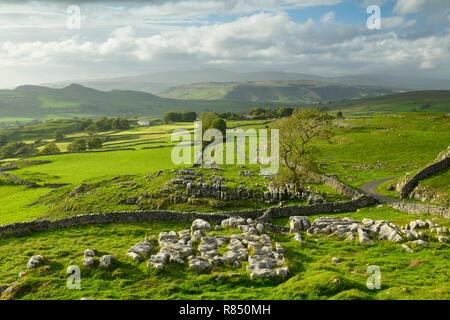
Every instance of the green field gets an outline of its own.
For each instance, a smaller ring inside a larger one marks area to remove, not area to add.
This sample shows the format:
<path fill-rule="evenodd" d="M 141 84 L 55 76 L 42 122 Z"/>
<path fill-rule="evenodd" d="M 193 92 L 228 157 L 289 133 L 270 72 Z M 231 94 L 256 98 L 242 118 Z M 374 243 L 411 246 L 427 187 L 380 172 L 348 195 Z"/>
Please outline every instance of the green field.
<path fill-rule="evenodd" d="M 274 102 L 292 104 L 308 104 L 340 100 L 344 100 L 392 93 L 394 90 L 386 89 L 350 86 L 309 81 L 261 81 L 257 82 L 223 83 L 211 82 L 213 83 L 197 83 L 177 87 L 173 87 L 161 93 L 161 97 L 180 99 L 207 100 L 225 100 L 238 101 L 261 102 Z"/>
<path fill-rule="evenodd" d="M 360 113 L 377 112 L 450 112 L 450 91 L 418 91 L 414 92 L 408 92 L 390 95 L 345 101 L 329 105 L 332 109 L 336 109 L 348 112 Z"/>
<path fill-rule="evenodd" d="M 132 223 L 87 226 L 0 238 L 0 263 L 1 285 L 15 281 L 31 256 L 42 253 L 48 260 L 46 266 L 27 272 L 12 299 L 79 299 L 84 296 L 93 299 L 444 299 L 449 299 L 448 264 L 449 255 L 448 244 L 429 239 L 430 245 L 422 248 L 411 245 L 415 253 L 408 253 L 396 243 L 381 241 L 362 246 L 356 241 L 348 242 L 324 236 L 302 235 L 305 241 L 301 245 L 294 241 L 291 234 L 270 235 L 285 247 L 287 262 L 291 272 L 287 279 L 280 278 L 249 280 L 245 263 L 237 268 L 218 267 L 212 274 L 198 274 L 190 272 L 185 265 L 172 264 L 162 272 L 146 267 L 146 262 L 135 262 L 124 256 L 127 249 L 147 236 L 153 236 L 162 231 L 188 229 L 190 224 L 162 223 Z M 46 160 L 50 163 L 14 162 L 20 168 L 9 172 L 19 177 L 39 183 L 72 183 L 48 195 L 50 189 L 19 186 L 4 178 L 0 179 L 0 224 L 44 218 L 55 219 L 81 213 L 139 209 L 136 205 L 124 203 L 127 198 L 137 196 L 143 192 L 154 193 L 161 187 L 165 188 L 174 176 L 171 170 L 179 168 L 171 162 L 170 131 L 179 128 L 191 129 L 192 124 L 175 124 L 151 127 L 132 127 L 128 130 L 101 133 L 105 151 L 130 146 L 137 150 L 63 154 L 35 157 L 31 160 Z M 415 171 L 433 161 L 439 153 L 448 147 L 450 139 L 450 119 L 442 113 L 381 113 L 363 117 L 353 117 L 344 113 L 345 120 L 334 120 L 334 136 L 330 141 L 313 142 L 320 151 L 320 166 L 323 173 L 338 175 L 338 179 L 354 187 L 370 181 L 390 177 L 400 177 L 410 171 Z M 443 226 L 450 227 L 448 220 L 427 215 L 408 215 L 386 207 L 373 206 L 346 213 L 338 214 L 330 213 L 310 216 L 311 220 L 324 216 L 331 216 L 388 220 L 400 226 L 417 219 L 432 219 Z M 81 265 L 83 251 L 88 248 L 94 248 L 101 254 L 115 254 L 119 262 L 115 267 L 108 269 L 82 267 L 82 290 L 68 290 L 66 286 L 66 269 L 70 264 Z M 226 209 L 213 208 L 211 199 L 200 199 L 208 202 L 193 205 L 168 203 L 164 198 L 148 201 L 142 208 L 210 212 L 270 207 L 270 204 L 245 201 L 229 203 Z M 58 144 L 62 145 L 86 134 L 73 129 L 71 121 L 59 123 L 55 121 L 49 129 L 42 125 L 7 131 L 12 139 L 33 139 L 42 134 L 46 142 L 53 141 L 52 131 L 61 125 L 73 130 Z M 259 165 L 223 166 L 216 175 L 226 178 L 228 187 L 235 188 L 244 185 L 263 192 L 266 181 L 261 176 L 246 177 L 238 176 L 241 170 L 259 171 Z M 369 265 L 378 265 L 382 273 L 382 290 L 368 290 L 365 284 L 368 277 L 366 270 Z M 448 194 L 449 177 L 447 171 L 421 182 Z M 349 200 L 323 184 L 307 186 L 322 194 L 329 201 Z M 266 121 L 229 121 L 228 127 L 266 128 Z M 86 191 L 78 197 L 70 197 L 69 193 L 82 185 Z M 215 275 L 236 273 L 240 276 L 215 281 Z M 277 219 L 273 223 L 287 226 L 288 219 Z M 338 257 L 342 262 L 338 265 L 330 262 L 332 257 Z M 152 149 L 142 149 L 160 144 L 166 147 Z M 227 230 L 221 232 L 229 234 L 238 230 Z M 9 160 L 4 158 L 2 165 L 6 165 Z M 157 176 L 159 170 L 165 171 Z"/>
<path fill-rule="evenodd" d="M 216 100 L 192 100 L 166 99 L 144 92 L 121 90 L 114 90 L 106 92 L 88 88 L 77 84 L 73 84 L 61 89 L 55 89 L 37 86 L 24 86 L 11 90 L 0 90 L 0 108 L 2 112 L 0 122 L 8 123 L 12 120 L 21 122 L 37 119 L 41 120 L 66 118 L 83 117 L 116 116 L 162 118 L 165 112 L 169 110 L 191 110 L 199 113 L 209 111 L 223 112 L 221 111 L 245 112 L 257 106 L 273 107 L 272 103 L 265 102 L 258 104 L 251 102 Z"/>
<path fill-rule="evenodd" d="M 157 223 L 147 224 L 143 223 L 90 226 L 35 233 L 29 236 L 8 237 L 0 239 L 2 263 L 0 269 L 3 282 L 14 281 L 31 255 L 41 253 L 48 259 L 49 270 L 42 267 L 27 273 L 14 299 L 79 299 L 84 296 L 93 299 L 285 299 L 438 299 L 446 300 L 450 298 L 450 288 L 448 280 L 448 245 L 432 242 L 428 248 L 414 248 L 415 254 L 406 253 L 399 245 L 384 241 L 363 246 L 356 242 L 344 242 L 325 237 L 304 235 L 305 242 L 300 245 L 292 240 L 292 235 L 273 236 L 286 248 L 286 255 L 291 272 L 287 280 L 277 279 L 265 279 L 249 280 L 245 270 L 245 264 L 241 267 L 232 269 L 220 267 L 211 274 L 190 273 L 184 265 L 171 264 L 162 272 L 146 268 L 146 262 L 136 263 L 124 255 L 127 249 L 144 238 L 162 231 L 189 229 L 189 224 Z M 66 288 L 67 268 L 70 264 L 81 265 L 83 253 L 86 248 L 94 248 L 101 254 L 115 254 L 119 261 L 116 266 L 105 270 L 95 267 L 90 269 L 81 267 L 81 290 L 70 290 Z M 365 209 L 360 212 L 340 215 L 357 218 L 366 217 L 393 220 L 397 223 L 405 223 L 418 217 L 393 212 L 387 209 L 379 210 Z M 376 265 L 380 267 L 382 275 L 381 290 L 369 290 L 366 286 L 367 275 L 366 270 L 369 265 Z M 217 274 L 239 273 L 238 277 L 216 281 L 213 277 Z M 330 261 L 332 257 L 338 257 L 341 262 L 338 266 Z M 437 221 L 448 226 L 448 221 L 442 219 Z M 311 216 L 312 220 L 319 216 Z"/>

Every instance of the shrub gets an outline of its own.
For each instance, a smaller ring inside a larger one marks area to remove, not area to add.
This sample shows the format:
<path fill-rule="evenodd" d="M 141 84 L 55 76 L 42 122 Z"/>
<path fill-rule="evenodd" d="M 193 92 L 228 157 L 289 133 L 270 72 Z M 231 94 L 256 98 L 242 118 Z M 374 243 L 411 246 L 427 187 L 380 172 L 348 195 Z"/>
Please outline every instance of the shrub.
<path fill-rule="evenodd" d="M 52 154 L 59 153 L 61 152 L 56 143 L 52 142 L 44 146 L 44 148 L 38 153 L 41 154 Z"/>
<path fill-rule="evenodd" d="M 72 142 L 72 143 L 68 145 L 67 150 L 70 152 L 77 152 L 86 150 L 86 140 L 84 139 L 77 139 Z"/>
<path fill-rule="evenodd" d="M 94 137 L 89 139 L 87 145 L 88 149 L 98 149 L 102 148 L 102 141 L 101 139 L 97 137 Z"/>

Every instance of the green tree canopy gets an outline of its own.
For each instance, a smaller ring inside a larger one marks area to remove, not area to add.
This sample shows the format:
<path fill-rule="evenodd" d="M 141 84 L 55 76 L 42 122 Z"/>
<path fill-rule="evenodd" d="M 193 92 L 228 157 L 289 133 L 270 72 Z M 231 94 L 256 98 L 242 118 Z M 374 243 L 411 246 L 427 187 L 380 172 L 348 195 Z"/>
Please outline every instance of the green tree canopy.
<path fill-rule="evenodd" d="M 68 145 L 67 150 L 70 152 L 78 152 L 86 150 L 86 140 L 81 138 L 82 139 L 77 139 L 72 142 L 72 143 Z"/>

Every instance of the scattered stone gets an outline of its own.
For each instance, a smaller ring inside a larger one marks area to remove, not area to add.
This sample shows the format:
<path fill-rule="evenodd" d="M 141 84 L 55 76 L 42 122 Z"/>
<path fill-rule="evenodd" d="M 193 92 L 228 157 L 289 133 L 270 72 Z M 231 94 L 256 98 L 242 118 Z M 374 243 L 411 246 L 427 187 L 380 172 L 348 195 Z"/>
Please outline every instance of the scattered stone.
<path fill-rule="evenodd" d="M 408 245 L 404 244 L 402 244 L 401 247 L 403 248 L 408 252 L 413 253 L 414 252 Z"/>
<path fill-rule="evenodd" d="M 153 246 L 150 240 L 146 238 L 144 241 L 140 242 L 132 247 L 128 250 L 126 255 L 130 257 L 134 260 L 139 260 L 146 257 L 150 252 L 152 250 Z"/>
<path fill-rule="evenodd" d="M 444 236 L 439 236 L 438 239 L 438 241 L 442 243 L 444 242 L 448 242 L 449 240 L 449 238 Z"/>
<path fill-rule="evenodd" d="M 207 272 L 211 271 L 212 267 L 210 263 L 209 263 L 203 258 L 199 257 L 195 257 L 189 260 L 189 267 L 192 271 L 199 272 Z"/>
<path fill-rule="evenodd" d="M 96 253 L 95 254 L 95 250 L 91 249 L 86 249 L 86 251 L 84 253 L 84 257 L 95 257 Z"/>
<path fill-rule="evenodd" d="M 358 228 L 359 243 L 360 242 L 362 244 L 366 243 L 370 243 L 374 241 L 373 240 L 369 238 L 368 234 L 362 228 Z"/>
<path fill-rule="evenodd" d="M 27 269 L 32 269 L 42 264 L 45 260 L 45 258 L 41 255 L 37 255 L 32 257 L 31 257 L 27 264 Z"/>
<path fill-rule="evenodd" d="M 88 267 L 89 267 L 93 266 L 95 262 L 93 257 L 87 257 L 83 258 L 83 266 Z"/>
<path fill-rule="evenodd" d="M 285 266 L 283 270 L 279 270 L 281 265 L 285 263 L 285 259 L 283 254 L 273 250 L 272 241 L 269 236 L 265 235 L 251 237 L 248 242 L 248 248 L 252 250 L 253 254 L 249 256 L 247 269 L 250 273 L 250 278 L 259 277 L 269 277 L 277 275 L 288 275 L 289 269 Z"/>
<path fill-rule="evenodd" d="M 222 220 L 221 224 L 222 228 L 236 228 L 240 225 L 246 224 L 246 220 L 240 217 L 232 217 L 227 219 Z"/>
<path fill-rule="evenodd" d="M 403 231 L 408 240 L 415 240 L 419 239 L 419 236 L 417 232 L 413 230 L 407 230 Z"/>
<path fill-rule="evenodd" d="M 307 199 L 308 206 L 309 205 L 317 204 L 321 203 L 325 203 L 327 201 L 321 195 L 317 194 L 311 194 Z"/>
<path fill-rule="evenodd" d="M 300 233 L 295 233 L 294 236 L 294 240 L 298 242 L 302 243 L 303 241 L 302 237 Z"/>
<path fill-rule="evenodd" d="M 201 219 L 197 219 L 195 220 L 194 220 L 191 227 L 191 231 L 194 232 L 198 230 L 200 231 L 207 232 L 211 230 L 211 226 L 210 225 L 207 221 Z"/>
<path fill-rule="evenodd" d="M 308 230 L 311 226 L 311 224 L 309 218 L 305 216 L 292 216 L 289 218 L 290 224 L 290 231 L 291 233 L 295 233 Z"/>
<path fill-rule="evenodd" d="M 117 258 L 113 255 L 105 255 L 101 257 L 100 261 L 99 266 L 102 267 L 106 268 L 111 266 L 115 263 L 116 259 Z"/>
<path fill-rule="evenodd" d="M 417 245 L 418 246 L 427 246 L 429 243 L 425 241 L 421 240 L 414 240 L 416 241 L 412 241 L 412 243 Z"/>
<path fill-rule="evenodd" d="M 334 256 L 331 260 L 331 262 L 338 264 L 340 263 L 340 262 L 339 258 L 335 257 Z"/>
<path fill-rule="evenodd" d="M 256 231 L 257 229 L 258 233 L 262 234 L 264 231 L 264 225 L 260 223 L 259 222 L 256 226 Z"/>

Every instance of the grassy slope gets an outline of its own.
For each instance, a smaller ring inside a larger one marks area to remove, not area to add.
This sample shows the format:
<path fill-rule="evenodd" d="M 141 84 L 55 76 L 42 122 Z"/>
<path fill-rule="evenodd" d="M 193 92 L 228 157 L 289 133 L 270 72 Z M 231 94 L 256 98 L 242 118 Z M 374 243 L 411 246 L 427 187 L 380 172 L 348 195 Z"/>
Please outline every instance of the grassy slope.
<path fill-rule="evenodd" d="M 164 273 L 148 270 L 143 262 L 139 264 L 125 258 L 124 253 L 128 248 L 148 235 L 164 231 L 186 229 L 189 225 L 159 224 L 128 224 L 93 226 L 44 232 L 28 235 L 0 239 L 1 253 L 0 273 L 4 283 L 15 281 L 17 273 L 23 270 L 30 256 L 40 253 L 50 259 L 51 271 L 31 274 L 26 277 L 26 283 L 35 289 L 30 291 L 25 288 L 17 298 L 35 299 L 58 298 L 78 299 L 84 297 L 110 299 L 137 299 L 141 298 L 162 299 L 200 299 L 204 298 L 223 299 L 339 299 L 346 298 L 413 299 L 449 298 L 448 269 L 448 245 L 434 242 L 427 248 L 414 248 L 416 253 L 410 254 L 401 249 L 398 244 L 383 242 L 362 247 L 355 242 L 347 243 L 327 238 L 307 238 L 303 247 L 296 244 L 289 235 L 275 237 L 287 248 L 287 256 L 293 276 L 285 282 L 278 280 L 267 280 L 249 281 L 244 268 L 219 272 L 239 272 L 243 276 L 232 280 L 213 281 L 210 275 L 198 275 L 187 272 L 183 266 L 172 266 Z M 448 120 L 429 114 L 409 114 L 400 119 L 378 114 L 372 119 L 347 121 L 363 127 L 337 128 L 337 135 L 332 144 L 320 143 L 324 155 L 339 161 L 321 159 L 326 163 L 325 172 L 336 173 L 343 180 L 350 175 L 354 180 L 349 182 L 355 186 L 367 181 L 404 173 L 406 169 L 397 167 L 406 163 L 420 166 L 429 162 L 449 143 Z M 79 184 L 82 180 L 108 176 L 131 174 L 144 175 L 149 172 L 159 170 L 162 166 L 173 167 L 169 160 L 171 148 L 150 150 L 124 151 L 109 153 L 64 155 L 43 157 L 37 159 L 50 159 L 53 163 L 25 167 L 14 172 L 23 177 L 37 178 L 47 182 L 72 182 Z M 41 189 L 28 189 L 19 186 L 1 185 L 0 190 L 2 202 L 9 204 L 0 211 L 1 223 L 27 220 L 43 213 L 46 208 L 42 205 L 34 208 L 25 206 L 47 190 Z M 66 276 L 65 271 L 71 260 L 80 266 L 83 251 L 91 246 L 103 253 L 113 253 L 120 259 L 119 267 L 111 270 L 82 270 L 82 291 L 70 291 L 65 288 Z M 365 217 L 391 220 L 399 225 L 418 218 L 430 219 L 428 215 L 407 215 L 385 208 L 364 208 L 355 213 L 341 214 L 360 219 Z M 379 265 L 382 271 L 382 290 L 373 292 L 365 288 L 367 265 Z M 351 165 L 368 163 L 373 165 L 378 160 L 390 162 L 388 169 L 354 170 Z M 343 261 L 338 267 L 328 261 L 336 255 Z M 449 227 L 448 221 L 436 219 L 440 223 Z M 287 220 L 279 220 L 279 224 L 286 224 Z M 351 166 L 342 168 L 343 163 Z"/>
<path fill-rule="evenodd" d="M 362 246 L 356 242 L 345 242 L 327 237 L 303 235 L 305 242 L 301 245 L 293 241 L 292 235 L 273 236 L 275 240 L 281 242 L 286 249 L 286 256 L 292 273 L 287 280 L 273 279 L 249 280 L 244 266 L 232 269 L 221 267 L 211 274 L 202 275 L 190 272 L 182 265 L 172 264 L 163 272 L 147 269 L 146 262 L 136 263 L 125 257 L 126 250 L 144 238 L 162 231 L 188 229 L 188 224 L 154 223 L 150 224 L 125 224 L 89 226 L 51 231 L 0 239 L 2 263 L 0 267 L 2 282 L 6 283 L 16 279 L 18 272 L 23 271 L 29 256 L 41 253 L 49 259 L 50 271 L 40 269 L 25 276 L 25 282 L 20 293 L 16 298 L 31 299 L 79 299 L 84 296 L 94 299 L 362 299 L 449 299 L 448 265 L 447 260 L 449 256 L 448 245 L 434 242 L 425 248 L 414 248 L 415 253 L 407 253 L 398 244 L 382 241 L 378 243 Z M 83 251 L 88 248 L 94 248 L 101 254 L 115 254 L 119 261 L 117 266 L 106 270 L 81 268 L 81 290 L 67 290 L 66 285 L 66 269 L 70 264 L 81 265 Z M 340 216 L 381 218 L 393 220 L 400 224 L 412 219 L 428 217 L 406 215 L 384 208 L 365 208 L 356 213 L 344 214 Z M 382 275 L 381 290 L 370 291 L 365 285 L 367 278 L 366 270 L 369 265 L 379 265 Z M 211 278 L 218 273 L 240 273 L 239 277 L 217 281 Z M 338 257 L 341 261 L 340 266 L 330 262 L 331 257 Z M 438 222 L 448 226 L 448 222 L 438 218 Z"/>
<path fill-rule="evenodd" d="M 315 103 L 323 101 L 350 99 L 368 96 L 391 93 L 391 90 L 368 88 L 360 88 L 348 86 L 307 81 L 261 81 L 259 82 L 225 83 L 199 83 L 175 87 L 160 94 L 164 97 L 179 99 L 194 99 L 217 100 L 222 99 L 229 100 L 244 101 L 294 103 Z"/>
<path fill-rule="evenodd" d="M 132 91 L 123 91 L 115 90 L 107 92 L 100 91 L 78 85 L 72 85 L 62 89 L 52 89 L 44 87 L 26 86 L 13 90 L 0 90 L 0 106 L 2 113 L 0 120 L 10 118 L 16 119 L 25 118 L 41 119 L 83 116 L 144 116 L 156 118 L 161 117 L 169 110 L 189 110 L 198 112 L 211 111 L 224 111 L 245 112 L 257 105 L 249 102 L 229 101 L 212 101 L 164 99 L 148 93 Z"/>
<path fill-rule="evenodd" d="M 419 185 L 422 184 L 426 186 L 428 186 L 432 188 L 438 192 L 443 193 L 450 194 L 450 169 L 447 169 L 434 176 L 425 179 L 421 181 L 420 181 Z"/>
<path fill-rule="evenodd" d="M 357 187 L 369 181 L 391 177 L 402 176 L 413 167 L 403 167 L 406 165 L 422 167 L 434 159 L 438 153 L 447 148 L 450 138 L 450 119 L 436 114 L 416 113 L 406 113 L 394 118 L 388 114 L 379 114 L 367 119 L 356 119 L 344 121 L 354 126 L 352 127 L 337 127 L 335 131 L 336 135 L 330 142 L 322 142 L 317 144 L 323 157 L 331 158 L 338 161 L 327 159 L 320 160 L 327 165 L 323 167 L 326 172 L 336 174 L 343 181 Z M 373 167 L 377 165 L 377 161 L 383 162 L 380 166 L 385 169 L 355 169 L 357 165 L 369 165 Z"/>
<path fill-rule="evenodd" d="M 380 115 L 367 119 L 346 120 L 350 123 L 361 127 L 336 128 L 336 135 L 330 143 L 326 142 L 316 143 L 322 152 L 320 162 L 324 163 L 322 170 L 327 173 L 337 174 L 338 178 L 354 187 L 358 187 L 366 182 L 387 177 L 402 176 L 412 167 L 399 167 L 408 164 L 421 167 L 435 158 L 437 154 L 445 148 L 450 140 L 450 121 L 445 119 L 436 120 L 436 115 L 418 114 L 404 114 L 402 118 Z M 172 148 L 167 147 L 157 149 L 129 151 L 118 151 L 111 153 L 100 153 L 70 154 L 38 157 L 39 160 L 50 160 L 52 163 L 24 167 L 13 172 L 19 177 L 39 182 L 72 183 L 76 186 L 86 180 L 105 178 L 110 178 L 120 175 L 136 175 L 142 177 L 148 173 L 176 167 L 170 160 Z M 133 128 L 129 132 L 109 135 L 118 137 L 113 143 L 121 143 L 115 146 L 121 147 L 129 145 L 129 140 L 123 138 L 129 133 L 139 142 L 139 132 L 145 133 L 144 138 L 151 137 L 152 130 L 158 131 L 168 129 L 163 127 L 149 128 Z M 385 169 L 354 170 L 354 166 L 367 164 L 373 166 L 377 165 L 377 161 L 386 162 L 380 165 Z M 10 204 L 11 210 L 4 222 L 13 222 L 14 204 Z M 9 188 L 2 192 L 5 201 L 9 201 Z M 16 219 L 24 220 L 19 206 Z M 246 128 L 257 127 L 245 120 Z M 27 203 L 33 202 L 30 195 Z M 11 187 L 0 186 L 0 190 Z M 163 139 L 169 139 L 167 134 Z M 333 158 L 334 160 L 327 159 L 323 157 Z M 237 175 L 238 168 L 233 174 Z"/>
<path fill-rule="evenodd" d="M 331 109 L 335 109 L 350 112 L 362 112 L 360 113 L 388 111 L 397 112 L 421 111 L 430 112 L 450 112 L 450 90 L 445 91 L 419 91 L 396 94 L 370 98 L 358 99 L 336 103 L 331 105 Z M 422 107 L 428 103 L 430 107 Z"/>

